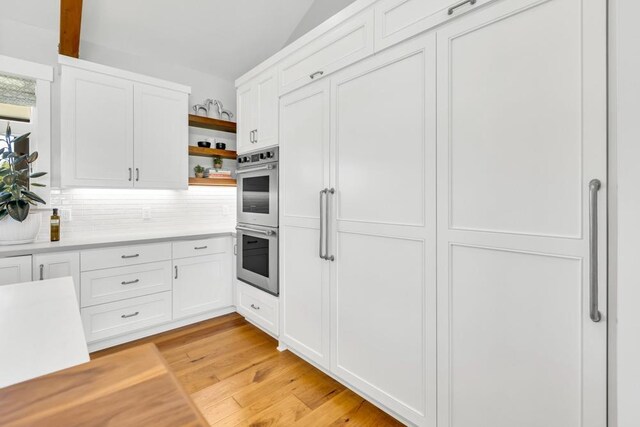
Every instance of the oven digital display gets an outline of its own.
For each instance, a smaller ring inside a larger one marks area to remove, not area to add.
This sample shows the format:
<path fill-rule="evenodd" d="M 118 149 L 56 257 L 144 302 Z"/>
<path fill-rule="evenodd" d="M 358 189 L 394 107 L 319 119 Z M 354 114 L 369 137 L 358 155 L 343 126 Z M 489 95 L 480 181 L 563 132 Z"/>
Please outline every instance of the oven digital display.
<path fill-rule="evenodd" d="M 251 163 L 256 162 L 260 160 L 259 154 L 255 154 L 251 155 Z"/>

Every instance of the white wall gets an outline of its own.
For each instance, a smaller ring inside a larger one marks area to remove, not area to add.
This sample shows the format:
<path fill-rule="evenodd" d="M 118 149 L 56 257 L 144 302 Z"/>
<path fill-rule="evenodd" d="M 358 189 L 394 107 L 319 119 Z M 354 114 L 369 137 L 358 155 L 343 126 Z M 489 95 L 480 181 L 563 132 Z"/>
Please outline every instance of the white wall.
<path fill-rule="evenodd" d="M 611 90 L 613 154 L 618 154 L 612 160 L 613 170 L 617 169 L 618 190 L 617 199 L 617 229 L 617 245 L 610 249 L 617 254 L 617 333 L 613 335 L 617 341 L 615 370 L 617 386 L 614 392 L 617 396 L 617 418 L 619 427 L 636 427 L 640 425 L 640 82 L 640 28 L 637 21 L 640 16 L 640 2 L 636 0 L 611 0 L 612 39 L 615 49 L 611 49 L 612 69 L 612 86 Z"/>
<path fill-rule="evenodd" d="M 286 45 L 291 43 L 340 11 L 355 1 L 356 0 L 315 0 L 287 41 Z"/>

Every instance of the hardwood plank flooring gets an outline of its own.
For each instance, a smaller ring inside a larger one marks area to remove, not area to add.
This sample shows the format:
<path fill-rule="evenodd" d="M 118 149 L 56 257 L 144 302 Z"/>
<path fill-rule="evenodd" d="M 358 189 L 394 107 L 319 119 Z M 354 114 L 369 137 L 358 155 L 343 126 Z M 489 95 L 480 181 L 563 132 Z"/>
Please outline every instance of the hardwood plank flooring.
<path fill-rule="evenodd" d="M 235 313 L 90 354 L 92 359 L 146 343 L 154 343 L 198 408 L 212 426 L 252 426 L 256 427 L 279 426 L 402 426 L 402 424 L 355 393 L 288 351 L 280 352 L 276 349 L 277 343 L 274 339 L 246 321 L 242 316 Z"/>

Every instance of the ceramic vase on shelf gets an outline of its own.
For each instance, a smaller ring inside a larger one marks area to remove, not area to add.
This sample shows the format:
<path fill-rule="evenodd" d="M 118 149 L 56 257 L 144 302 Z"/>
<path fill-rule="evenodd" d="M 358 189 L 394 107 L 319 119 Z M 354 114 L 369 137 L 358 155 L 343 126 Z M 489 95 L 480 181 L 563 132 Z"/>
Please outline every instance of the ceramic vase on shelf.
<path fill-rule="evenodd" d="M 19 222 L 8 216 L 1 220 L 0 221 L 0 246 L 12 245 L 30 243 L 36 240 L 41 224 L 41 213 L 37 212 L 31 212 L 23 222 Z"/>

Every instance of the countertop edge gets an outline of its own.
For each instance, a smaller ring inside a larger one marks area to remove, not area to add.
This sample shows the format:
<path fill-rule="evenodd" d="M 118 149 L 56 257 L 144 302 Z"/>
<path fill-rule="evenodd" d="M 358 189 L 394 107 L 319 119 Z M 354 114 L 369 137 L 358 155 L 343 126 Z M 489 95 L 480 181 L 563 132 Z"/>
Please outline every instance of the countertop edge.
<path fill-rule="evenodd" d="M 164 236 L 160 235 L 155 235 L 147 237 L 143 236 L 112 238 L 107 237 L 83 240 L 73 240 L 57 242 L 38 242 L 27 244 L 11 246 L 0 246 L 0 258 L 7 258 L 19 256 L 40 254 L 47 253 L 58 253 L 101 248 L 168 242 L 203 239 L 213 237 L 236 236 L 235 231 L 229 230 L 223 230 L 221 231 L 202 232 L 196 233 L 172 234 Z"/>

